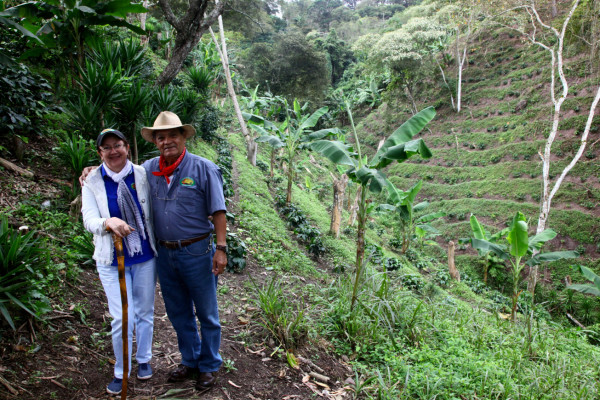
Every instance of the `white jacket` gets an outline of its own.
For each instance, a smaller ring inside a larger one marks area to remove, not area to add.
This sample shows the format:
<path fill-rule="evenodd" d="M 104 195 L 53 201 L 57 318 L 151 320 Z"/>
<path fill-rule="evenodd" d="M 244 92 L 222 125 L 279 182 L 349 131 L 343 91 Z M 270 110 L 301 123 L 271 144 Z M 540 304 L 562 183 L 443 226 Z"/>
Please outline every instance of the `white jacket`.
<path fill-rule="evenodd" d="M 104 223 L 110 216 L 105 186 L 101 172 L 101 168 L 97 168 L 89 174 L 82 189 L 82 211 L 84 225 L 85 229 L 92 233 L 95 249 L 93 258 L 99 265 L 111 265 L 113 261 L 113 250 L 114 246 L 111 234 L 104 229 Z M 150 197 L 150 190 L 146 175 L 146 171 L 143 167 L 133 164 L 135 184 L 138 200 L 142 208 L 144 225 L 148 234 L 149 243 L 153 251 L 155 256 L 157 256 L 153 227 Z"/>

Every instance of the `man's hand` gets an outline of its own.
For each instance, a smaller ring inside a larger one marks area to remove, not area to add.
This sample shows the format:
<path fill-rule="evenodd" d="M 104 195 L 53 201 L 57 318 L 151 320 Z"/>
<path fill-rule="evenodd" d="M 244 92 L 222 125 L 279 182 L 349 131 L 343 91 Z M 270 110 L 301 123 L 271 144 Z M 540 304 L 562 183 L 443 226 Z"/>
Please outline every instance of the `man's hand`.
<path fill-rule="evenodd" d="M 116 217 L 112 217 L 106 220 L 105 225 L 106 229 L 118 236 L 123 238 L 131 233 L 136 230 L 130 226 L 124 221 Z"/>
<path fill-rule="evenodd" d="M 217 276 L 223 273 L 227 264 L 227 256 L 224 250 L 217 250 L 214 255 L 213 260 L 213 266 L 212 271 L 215 276 Z"/>
<path fill-rule="evenodd" d="M 80 186 L 84 187 L 84 182 L 87 177 L 91 172 L 97 168 L 99 167 L 97 166 L 88 166 L 90 167 L 85 167 L 82 172 L 82 173 L 79 178 L 79 182 Z"/>

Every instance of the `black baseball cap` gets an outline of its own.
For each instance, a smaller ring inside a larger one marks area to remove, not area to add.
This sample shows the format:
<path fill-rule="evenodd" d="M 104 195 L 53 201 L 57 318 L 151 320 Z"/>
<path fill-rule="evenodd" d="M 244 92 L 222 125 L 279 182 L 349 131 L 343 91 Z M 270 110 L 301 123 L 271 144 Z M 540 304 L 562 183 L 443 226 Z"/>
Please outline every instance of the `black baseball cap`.
<path fill-rule="evenodd" d="M 98 135 L 97 140 L 97 147 L 99 148 L 102 144 L 103 140 L 108 136 L 113 135 L 124 141 L 127 145 L 128 144 L 128 140 L 126 138 L 123 133 L 115 129 L 112 129 L 108 128 L 110 129 L 105 129 Z"/>

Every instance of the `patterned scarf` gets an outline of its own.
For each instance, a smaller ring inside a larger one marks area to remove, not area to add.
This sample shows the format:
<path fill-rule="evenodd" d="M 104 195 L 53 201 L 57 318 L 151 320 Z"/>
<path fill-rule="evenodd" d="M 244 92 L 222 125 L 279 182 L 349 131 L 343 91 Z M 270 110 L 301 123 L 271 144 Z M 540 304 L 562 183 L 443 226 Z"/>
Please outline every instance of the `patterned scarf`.
<path fill-rule="evenodd" d="M 179 157 L 174 163 L 169 166 L 166 166 L 166 161 L 163 155 L 160 156 L 159 161 L 159 172 L 155 171 L 151 172 L 155 176 L 165 176 L 167 184 L 170 184 L 170 180 L 169 176 L 172 175 L 175 170 L 179 165 L 183 159 L 186 152 L 185 146 L 183 151 Z"/>
<path fill-rule="evenodd" d="M 136 204 L 132 194 L 125 183 L 125 179 L 129 174 L 133 172 L 133 165 L 128 159 L 125 166 L 118 174 L 111 170 L 104 163 L 104 167 L 107 174 L 114 182 L 118 184 L 117 193 L 117 203 L 123 219 L 126 223 L 136 230 L 127 236 L 124 242 L 130 257 L 142 253 L 142 249 L 140 237 L 146 240 L 145 230 L 142 217 Z"/>

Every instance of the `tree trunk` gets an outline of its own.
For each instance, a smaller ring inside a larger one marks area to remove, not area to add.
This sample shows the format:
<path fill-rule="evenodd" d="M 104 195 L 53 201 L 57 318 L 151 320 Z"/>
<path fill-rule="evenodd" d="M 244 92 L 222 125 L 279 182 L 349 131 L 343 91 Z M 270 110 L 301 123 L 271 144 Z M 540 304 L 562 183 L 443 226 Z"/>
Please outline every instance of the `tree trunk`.
<path fill-rule="evenodd" d="M 365 243 L 364 238 L 367 213 L 366 212 L 366 195 L 368 189 L 361 186 L 359 190 L 360 192 L 360 198 L 358 216 L 357 245 L 357 249 L 355 265 L 356 271 L 351 302 L 351 309 L 352 311 L 358 296 L 358 290 L 364 268 L 364 253 Z"/>
<path fill-rule="evenodd" d="M 405 89 L 407 96 L 410 100 L 412 106 L 411 111 L 414 116 L 417 112 L 417 107 L 414 98 L 413 94 L 408 84 L 406 86 L 405 84 Z"/>
<path fill-rule="evenodd" d="M 449 241 L 448 252 L 448 259 L 449 273 L 452 279 L 456 280 L 456 281 L 460 282 L 460 274 L 455 265 L 455 257 L 454 259 L 455 251 L 455 245 L 453 241 Z"/>
<path fill-rule="evenodd" d="M 550 96 L 554 107 L 552 127 L 545 146 L 544 153 L 540 155 L 542 162 L 542 192 L 540 212 L 537 225 L 536 234 L 545 230 L 551 208 L 551 202 L 566 176 L 579 160 L 584 151 L 587 144 L 587 140 L 597 105 L 600 100 L 600 85 L 590 108 L 586 125 L 582 135 L 580 147 L 571 161 L 563 170 L 550 191 L 550 175 L 551 149 L 557 134 L 561 116 L 560 116 L 562 105 L 568 95 L 568 83 L 564 74 L 563 55 L 564 37 L 570 20 L 579 4 L 579 0 L 575 0 L 565 20 L 560 31 L 543 23 L 535 7 L 529 6 L 528 11 L 532 18 L 532 24 L 538 23 L 556 37 L 556 44 L 552 48 L 537 40 L 535 35 L 536 29 L 534 24 L 533 34 L 525 34 L 530 41 L 548 51 L 551 56 L 551 81 Z M 537 285 L 538 275 L 538 266 L 533 266 L 529 273 L 527 289 L 533 294 Z M 556 95 L 557 73 L 561 86 L 561 92 L 558 98 Z"/>
<path fill-rule="evenodd" d="M 273 147 L 271 151 L 270 164 L 270 178 L 273 178 L 274 176 L 274 168 L 276 153 L 276 149 L 274 148 Z"/>
<path fill-rule="evenodd" d="M 146 30 L 146 27 L 147 13 L 143 13 L 141 14 L 140 15 L 140 27 L 142 30 Z M 140 39 L 140 44 L 144 46 L 147 46 L 149 41 L 149 36 L 147 35 L 142 35 Z M 148 8 L 149 0 L 144 0 L 142 3 L 143 7 Z"/>
<path fill-rule="evenodd" d="M 227 87 L 229 95 L 232 100 L 237 119 L 241 127 L 242 132 L 247 144 L 247 160 L 254 166 L 256 166 L 257 146 L 249 132 L 241 111 L 233 85 L 229 64 L 224 29 L 221 15 L 219 15 L 218 19 L 221 41 L 221 47 L 219 44 L 211 27 L 209 30 L 214 43 L 221 58 L 222 63 L 226 79 Z M 217 0 L 217 6 L 219 3 Z"/>
<path fill-rule="evenodd" d="M 172 10 L 168 0 L 159 0 L 159 4 L 167 21 L 176 30 L 175 39 L 175 44 L 168 64 L 157 79 L 157 85 L 163 87 L 170 83 L 177 75 L 181 69 L 185 60 L 190 52 L 195 48 L 200 40 L 202 35 L 214 22 L 223 11 L 223 3 L 216 3 L 214 8 L 210 13 L 205 14 L 208 4 L 212 2 L 209 0 L 190 0 L 188 8 L 184 16 L 177 20 Z"/>
<path fill-rule="evenodd" d="M 288 179 L 287 186 L 286 205 L 290 206 L 289 205 L 291 204 L 292 196 L 293 173 L 293 170 L 292 165 L 291 166 L 288 162 Z"/>
<path fill-rule="evenodd" d="M 353 226 L 357 216 L 357 212 L 359 208 L 359 199 L 361 198 L 362 186 L 358 186 L 355 199 L 350 209 L 350 216 L 348 224 L 349 226 Z"/>
<path fill-rule="evenodd" d="M 451 100 L 452 109 L 455 110 L 456 110 L 456 108 L 452 91 L 446 79 L 445 74 L 442 67 L 440 63 L 438 62 L 436 57 L 434 57 L 434 59 L 436 62 L 440 70 L 443 81 L 446 87 L 449 91 Z"/>
<path fill-rule="evenodd" d="M 348 176 L 344 174 L 338 179 L 334 178 L 333 183 L 333 207 L 331 219 L 330 232 L 337 240 L 340 234 L 341 218 L 341 211 L 343 207 L 343 202 L 345 191 L 348 181 Z"/>

